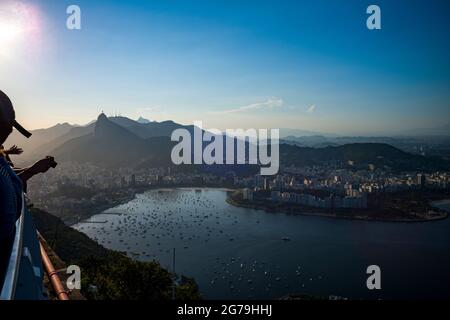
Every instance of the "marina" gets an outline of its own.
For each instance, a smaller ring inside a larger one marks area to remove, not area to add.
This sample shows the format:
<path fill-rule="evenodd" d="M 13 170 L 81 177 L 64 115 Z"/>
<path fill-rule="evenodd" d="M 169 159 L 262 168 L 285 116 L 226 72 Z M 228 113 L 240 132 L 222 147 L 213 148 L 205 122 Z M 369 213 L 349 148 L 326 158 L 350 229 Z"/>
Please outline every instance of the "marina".
<path fill-rule="evenodd" d="M 74 226 L 78 230 L 110 249 L 127 252 L 129 256 L 142 261 L 156 260 L 172 271 L 172 249 L 176 248 L 176 273 L 195 278 L 204 297 L 220 299 L 239 298 L 252 299 L 279 298 L 288 294 L 305 294 L 323 297 L 333 295 L 356 298 L 382 299 L 442 295 L 450 295 L 449 283 L 450 277 L 444 270 L 450 268 L 450 250 L 449 219 L 421 224 L 334 220 L 317 217 L 267 213 L 258 210 L 234 207 L 226 202 L 227 191 L 220 189 L 161 189 L 138 194 L 134 200 L 106 211 Z M 382 270 L 386 270 L 383 276 L 384 289 L 378 292 L 370 291 L 365 287 L 367 265 L 379 264 Z M 430 283 L 424 275 L 442 271 L 441 280 Z M 405 291 L 404 282 L 410 280 L 412 275 L 418 282 L 418 286 Z M 428 264 L 423 264 L 424 259 L 428 259 Z M 408 267 L 408 273 L 403 272 Z"/>

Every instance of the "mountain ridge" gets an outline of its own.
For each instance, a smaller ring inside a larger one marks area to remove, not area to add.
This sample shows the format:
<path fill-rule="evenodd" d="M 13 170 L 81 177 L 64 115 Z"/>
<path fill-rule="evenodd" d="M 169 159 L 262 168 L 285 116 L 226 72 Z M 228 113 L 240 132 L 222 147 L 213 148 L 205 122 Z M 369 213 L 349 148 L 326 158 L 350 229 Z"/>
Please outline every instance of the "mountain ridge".
<path fill-rule="evenodd" d="M 171 142 L 169 137 L 158 137 L 142 138 L 125 128 L 107 118 L 104 114 L 101 114 L 97 120 L 93 132 L 83 136 L 72 139 L 55 148 L 52 153 L 58 160 L 63 161 L 87 162 L 100 164 L 106 167 L 129 166 L 136 166 L 140 163 L 144 162 L 150 165 L 157 165 L 161 166 L 170 161 L 170 152 L 173 143 Z"/>
<path fill-rule="evenodd" d="M 125 117 L 108 117 L 104 114 L 100 114 L 96 121 L 85 127 L 72 126 L 66 123 L 55 126 L 51 128 L 59 136 L 42 144 L 37 149 L 36 156 L 53 155 L 60 161 L 92 162 L 109 167 L 126 166 L 166 166 L 171 165 L 170 152 L 175 143 L 170 140 L 170 136 L 175 129 L 184 128 L 193 133 L 194 125 L 185 126 L 169 120 L 161 122 L 140 123 Z M 391 167 L 397 170 L 405 169 L 412 170 L 426 169 L 433 166 L 437 168 L 448 168 L 446 161 L 430 157 L 424 157 L 401 150 L 397 147 L 391 145 L 397 140 L 387 137 L 370 138 L 364 137 L 328 137 L 317 135 L 301 139 L 290 137 L 294 141 L 280 140 L 280 159 L 282 165 L 312 165 L 330 161 L 353 161 L 359 164 L 366 164 L 371 163 L 381 167 Z M 51 130 L 45 135 L 38 131 L 38 136 L 49 138 Z M 336 143 L 330 145 L 330 141 Z"/>

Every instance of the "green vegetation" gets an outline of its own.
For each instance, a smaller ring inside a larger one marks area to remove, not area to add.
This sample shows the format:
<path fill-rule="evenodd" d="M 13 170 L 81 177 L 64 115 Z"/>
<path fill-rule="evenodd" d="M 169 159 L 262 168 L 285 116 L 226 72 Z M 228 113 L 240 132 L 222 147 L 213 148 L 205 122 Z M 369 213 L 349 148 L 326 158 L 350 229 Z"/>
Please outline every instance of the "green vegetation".
<path fill-rule="evenodd" d="M 85 297 L 89 299 L 112 300 L 169 300 L 172 296 L 172 275 L 168 271 L 164 269 L 156 262 L 140 262 L 129 258 L 117 252 L 110 252 L 107 256 L 98 258 L 99 257 L 89 256 L 78 261 L 82 272 L 82 292 Z M 177 285 L 176 292 L 177 299 L 186 300 L 199 299 L 198 287 L 193 280 L 182 277 L 182 281 Z"/>
<path fill-rule="evenodd" d="M 39 209 L 30 208 L 37 228 L 58 256 L 68 264 L 75 264 L 81 267 L 82 275 L 82 294 L 89 299 L 106 300 L 110 299 L 129 300 L 169 300 L 172 296 L 172 274 L 163 268 L 156 262 L 142 262 L 134 260 L 119 252 L 107 249 L 92 240 L 84 234 L 66 225 L 58 218 Z M 195 300 L 201 298 L 198 287 L 194 280 L 182 276 L 176 287 L 176 298 L 182 300 Z"/>

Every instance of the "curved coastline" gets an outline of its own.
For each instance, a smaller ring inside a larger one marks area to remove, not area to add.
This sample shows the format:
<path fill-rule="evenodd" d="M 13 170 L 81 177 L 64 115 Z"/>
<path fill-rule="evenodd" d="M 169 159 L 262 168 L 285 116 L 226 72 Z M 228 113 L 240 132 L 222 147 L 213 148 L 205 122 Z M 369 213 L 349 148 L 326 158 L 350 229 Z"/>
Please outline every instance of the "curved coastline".
<path fill-rule="evenodd" d="M 427 218 L 377 218 L 360 215 L 350 216 L 331 214 L 320 212 L 312 212 L 288 211 L 282 208 L 270 208 L 267 206 L 261 204 L 257 204 L 241 203 L 235 200 L 231 197 L 227 197 L 226 202 L 233 206 L 254 209 L 258 210 L 262 210 L 267 213 L 280 213 L 296 215 L 311 216 L 315 216 L 334 219 L 356 220 L 365 221 L 388 222 L 399 222 L 410 223 L 427 222 L 443 220 L 449 218 L 449 212 L 443 209 L 437 208 L 440 210 L 439 215 Z M 450 205 L 450 199 L 440 200 L 443 201 L 447 201 Z"/>
<path fill-rule="evenodd" d="M 321 212 L 302 212 L 298 210 L 294 211 L 289 211 L 282 208 L 270 208 L 261 204 L 253 204 L 237 202 L 229 196 L 227 196 L 226 202 L 232 206 L 260 210 L 262 210 L 267 213 L 281 213 L 293 215 L 311 216 L 315 216 L 334 219 L 357 220 L 362 221 L 393 222 L 403 222 L 410 223 L 427 222 L 443 220 L 448 218 L 450 214 L 449 210 L 444 209 L 441 204 L 448 204 L 450 209 L 450 199 L 443 199 L 430 202 L 432 206 L 440 210 L 440 215 L 428 218 L 418 218 L 414 219 L 410 218 L 405 219 L 399 218 L 377 218 L 360 215 L 351 216 L 339 215 Z M 151 191 L 162 191 L 185 190 L 189 189 L 195 191 L 195 190 L 216 189 L 228 192 L 238 191 L 238 189 L 223 187 L 193 187 L 189 186 L 169 187 L 157 186 L 159 187 L 149 187 L 137 189 L 133 194 L 117 200 L 114 205 L 102 206 L 99 207 L 88 215 L 84 216 L 80 219 L 66 220 L 65 223 L 70 226 L 74 225 L 82 221 L 86 220 L 95 215 L 103 213 L 112 208 L 126 203 L 134 199 L 139 195 Z"/>

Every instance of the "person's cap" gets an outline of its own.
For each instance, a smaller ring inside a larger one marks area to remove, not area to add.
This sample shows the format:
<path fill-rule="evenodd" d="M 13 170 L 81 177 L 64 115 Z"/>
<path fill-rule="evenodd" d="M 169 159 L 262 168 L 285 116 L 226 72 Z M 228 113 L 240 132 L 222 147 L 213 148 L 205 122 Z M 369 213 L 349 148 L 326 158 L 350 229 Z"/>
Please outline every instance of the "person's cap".
<path fill-rule="evenodd" d="M 6 122 L 11 124 L 14 128 L 27 138 L 31 137 L 32 134 L 28 131 L 15 120 L 15 114 L 14 109 L 12 103 L 9 98 L 5 93 L 0 90 L 0 121 Z"/>
<path fill-rule="evenodd" d="M 14 128 L 27 138 L 29 138 L 33 135 L 23 127 L 15 120 L 14 119 L 12 124 Z"/>

